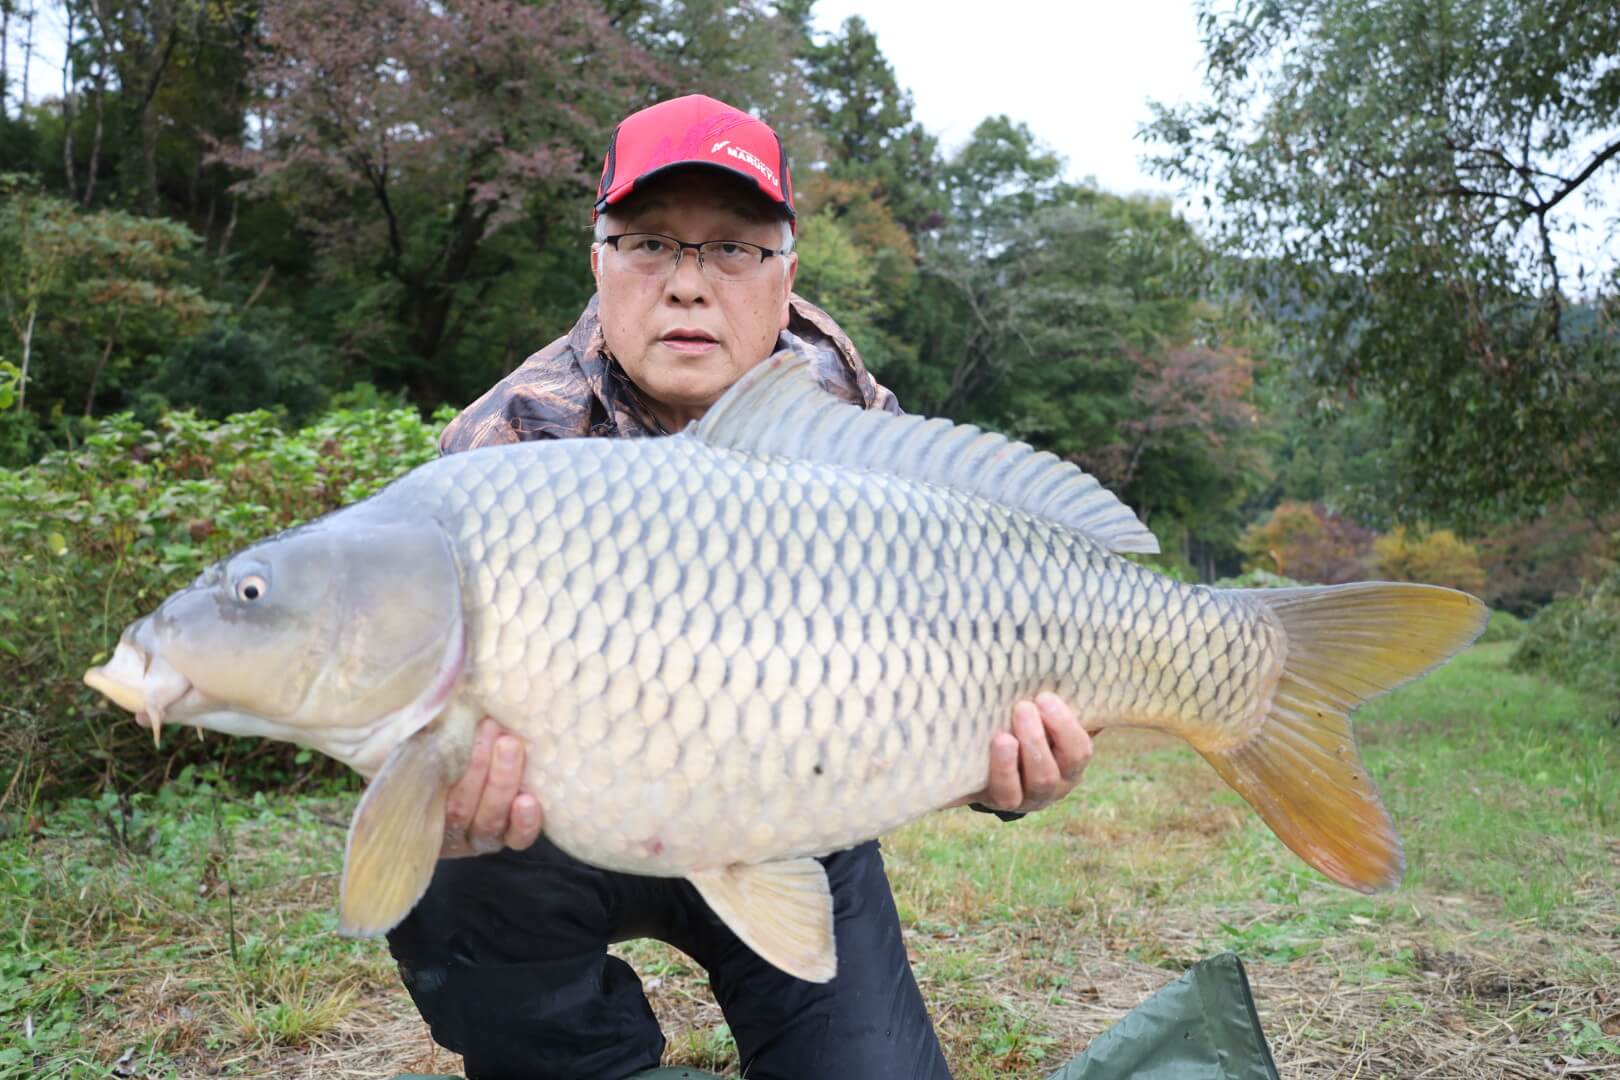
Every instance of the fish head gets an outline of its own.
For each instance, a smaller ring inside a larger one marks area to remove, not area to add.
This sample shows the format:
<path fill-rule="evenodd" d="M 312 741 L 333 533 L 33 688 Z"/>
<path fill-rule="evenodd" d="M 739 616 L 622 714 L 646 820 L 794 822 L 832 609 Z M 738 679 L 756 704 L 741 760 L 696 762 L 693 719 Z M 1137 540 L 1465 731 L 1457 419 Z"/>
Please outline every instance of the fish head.
<path fill-rule="evenodd" d="M 112 659 L 86 673 L 84 681 L 158 733 L 164 721 L 298 742 L 362 768 L 433 716 L 457 682 L 464 659 L 459 573 L 449 540 L 432 520 L 401 520 L 341 512 L 253 545 L 211 567 L 123 632 Z"/>

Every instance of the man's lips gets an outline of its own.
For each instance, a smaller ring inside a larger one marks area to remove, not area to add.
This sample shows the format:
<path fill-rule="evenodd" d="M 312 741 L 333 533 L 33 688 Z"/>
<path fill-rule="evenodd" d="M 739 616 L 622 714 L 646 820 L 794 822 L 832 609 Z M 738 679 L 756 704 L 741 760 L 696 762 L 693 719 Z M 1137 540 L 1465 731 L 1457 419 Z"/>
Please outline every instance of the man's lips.
<path fill-rule="evenodd" d="M 678 328 L 664 334 L 660 339 L 661 343 L 676 351 L 697 353 L 708 351 L 718 346 L 718 340 L 708 332 L 693 328 Z"/>

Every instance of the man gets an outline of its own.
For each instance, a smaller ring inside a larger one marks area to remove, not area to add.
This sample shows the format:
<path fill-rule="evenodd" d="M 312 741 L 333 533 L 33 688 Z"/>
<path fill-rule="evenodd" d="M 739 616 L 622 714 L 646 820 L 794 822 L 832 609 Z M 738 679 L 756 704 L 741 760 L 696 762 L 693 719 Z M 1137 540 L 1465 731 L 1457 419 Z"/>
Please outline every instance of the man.
<path fill-rule="evenodd" d="M 535 794 L 521 790 L 523 744 L 486 721 L 467 773 L 451 792 L 445 852 L 426 897 L 389 938 L 406 984 L 439 1043 L 463 1054 L 469 1077 L 619 1078 L 658 1064 L 664 1040 L 632 969 L 605 951 L 613 941 L 648 935 L 680 947 L 706 969 L 749 1078 L 935 1078 L 949 1075 L 910 969 L 876 841 L 823 858 L 834 897 L 839 975 L 827 985 L 798 981 L 764 962 L 729 932 L 684 880 L 635 877 L 586 867 L 539 838 L 543 810 Z M 791 293 L 797 264 L 792 186 L 779 138 L 766 124 L 709 97 L 691 96 L 661 103 L 627 118 L 613 134 L 599 188 L 591 266 L 598 293 L 571 333 L 536 354 L 455 420 L 440 440 L 445 453 L 525 439 L 585 436 L 638 437 L 674 433 L 699 416 L 748 369 L 783 347 L 808 352 L 826 388 L 856 405 L 899 411 L 892 396 L 868 375 L 854 347 L 825 314 Z M 1036 810 L 1071 791 L 1090 755 L 1090 742 L 1072 711 L 1051 695 L 1014 706 L 1012 734 L 998 734 L 990 747 L 990 784 L 972 800 L 1006 812 Z"/>

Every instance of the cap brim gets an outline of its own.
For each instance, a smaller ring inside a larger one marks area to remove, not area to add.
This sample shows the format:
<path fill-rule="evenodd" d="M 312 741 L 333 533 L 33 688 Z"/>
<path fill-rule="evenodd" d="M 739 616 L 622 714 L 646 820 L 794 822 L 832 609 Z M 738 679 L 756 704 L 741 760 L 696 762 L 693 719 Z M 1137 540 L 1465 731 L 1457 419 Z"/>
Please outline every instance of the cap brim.
<path fill-rule="evenodd" d="M 710 161 L 700 160 L 688 160 L 669 163 L 642 174 L 621 189 L 609 193 L 597 201 L 595 209 L 598 213 L 619 203 L 654 180 L 682 170 L 698 170 L 712 172 L 744 182 L 756 190 L 765 202 L 784 211 L 790 221 L 796 221 L 795 209 L 784 200 L 778 198 L 763 186 L 757 178 L 745 172 Z"/>

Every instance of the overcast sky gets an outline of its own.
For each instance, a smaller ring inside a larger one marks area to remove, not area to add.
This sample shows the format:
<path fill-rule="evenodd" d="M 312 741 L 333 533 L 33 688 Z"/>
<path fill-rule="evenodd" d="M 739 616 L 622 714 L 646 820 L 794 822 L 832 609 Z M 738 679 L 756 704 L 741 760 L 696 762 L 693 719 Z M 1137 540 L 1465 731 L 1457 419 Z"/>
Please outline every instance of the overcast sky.
<path fill-rule="evenodd" d="M 981 118 L 1001 112 L 1023 123 L 1067 160 L 1070 179 L 1093 177 L 1106 190 L 1171 192 L 1168 184 L 1147 174 L 1138 161 L 1146 146 L 1135 134 L 1150 118 L 1149 99 L 1177 104 L 1200 96 L 1200 54 L 1193 0 L 1132 0 L 1126 3 L 1054 3 L 1049 0 L 941 0 L 923 7 L 910 0 L 818 0 L 816 27 L 833 31 L 849 16 L 859 14 L 872 27 L 902 86 L 913 92 L 916 116 L 951 149 L 966 141 Z"/>

